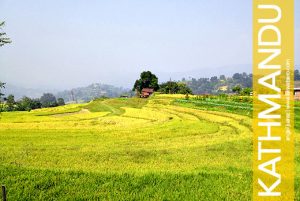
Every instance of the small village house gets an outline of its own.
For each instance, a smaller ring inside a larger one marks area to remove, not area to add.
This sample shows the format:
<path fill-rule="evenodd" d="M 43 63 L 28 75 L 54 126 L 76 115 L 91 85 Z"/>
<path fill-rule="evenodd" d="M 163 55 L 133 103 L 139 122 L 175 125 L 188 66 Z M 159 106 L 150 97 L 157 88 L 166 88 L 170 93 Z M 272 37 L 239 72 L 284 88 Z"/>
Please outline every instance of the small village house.
<path fill-rule="evenodd" d="M 152 94 L 154 93 L 154 89 L 152 88 L 143 88 L 140 95 L 141 98 L 147 98 Z"/>

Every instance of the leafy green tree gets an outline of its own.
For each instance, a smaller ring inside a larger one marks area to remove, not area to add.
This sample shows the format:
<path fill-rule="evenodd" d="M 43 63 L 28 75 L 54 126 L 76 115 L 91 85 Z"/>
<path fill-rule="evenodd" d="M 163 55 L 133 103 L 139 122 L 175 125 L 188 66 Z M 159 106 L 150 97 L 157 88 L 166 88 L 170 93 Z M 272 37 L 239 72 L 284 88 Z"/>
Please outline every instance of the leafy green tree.
<path fill-rule="evenodd" d="M 31 103 L 32 109 L 38 109 L 42 107 L 42 105 L 40 101 L 40 99 L 36 98 L 38 99 L 31 99 Z"/>
<path fill-rule="evenodd" d="M 137 90 L 139 92 L 141 92 L 143 88 L 153 88 L 156 92 L 159 89 L 158 80 L 157 76 L 151 72 L 149 71 L 145 71 L 140 74 L 140 79 L 136 80 L 136 81 L 134 85 L 132 90 L 134 91 Z"/>
<path fill-rule="evenodd" d="M 232 77 L 234 80 L 239 81 L 243 79 L 243 74 L 237 73 L 235 73 Z"/>
<path fill-rule="evenodd" d="M 243 89 L 242 90 L 240 93 L 240 95 L 246 96 L 250 96 L 250 95 L 252 91 L 252 89 L 247 87 Z"/>
<path fill-rule="evenodd" d="M 192 90 L 185 84 L 187 83 L 181 82 L 169 81 L 165 83 L 161 83 L 159 91 L 165 94 L 192 94 Z"/>
<path fill-rule="evenodd" d="M 62 106 L 65 105 L 64 99 L 62 98 L 58 98 L 57 100 L 57 104 L 58 106 Z"/>
<path fill-rule="evenodd" d="M 242 90 L 242 89 L 240 85 L 236 85 L 236 86 L 232 88 L 232 91 L 238 94 L 240 94 Z"/>
<path fill-rule="evenodd" d="M 192 90 L 188 87 L 186 83 L 182 82 L 178 82 L 177 84 L 178 84 L 179 89 L 178 93 L 181 94 L 192 94 Z"/>
<path fill-rule="evenodd" d="M 2 30 L 5 24 L 5 22 L 0 22 L 0 32 L 1 30 L 0 35 L 0 47 L 6 44 L 11 43 L 11 42 L 10 38 L 6 37 L 6 33 L 4 32 L 2 32 Z"/>
<path fill-rule="evenodd" d="M 223 81 L 227 80 L 226 79 L 225 75 L 220 75 L 220 76 L 219 80 Z"/>
<path fill-rule="evenodd" d="M 161 84 L 160 87 L 159 91 L 165 94 L 174 94 L 178 93 L 179 89 L 179 87 L 177 83 L 178 82 L 171 81 L 167 81 L 169 82 L 163 83 Z"/>
<path fill-rule="evenodd" d="M 10 94 L 7 98 L 6 100 L 7 110 L 8 111 L 14 111 L 15 110 L 15 106 L 16 102 L 15 103 L 14 95 Z"/>
<path fill-rule="evenodd" d="M 217 76 L 214 76 L 210 78 L 210 82 L 215 83 L 217 83 L 219 81 Z"/>
<path fill-rule="evenodd" d="M 57 106 L 57 103 L 56 98 L 53 94 L 49 93 L 45 93 L 41 96 L 40 101 L 42 105 L 42 107 L 53 107 Z"/>
<path fill-rule="evenodd" d="M 31 111 L 32 109 L 32 100 L 28 97 L 24 96 L 21 100 L 17 102 L 17 109 L 20 111 Z"/>
<path fill-rule="evenodd" d="M 37 109 L 42 107 L 41 103 L 39 99 L 32 99 L 28 97 L 24 96 L 21 100 L 16 103 L 17 107 L 15 108 L 19 111 L 31 111 L 33 109 Z"/>

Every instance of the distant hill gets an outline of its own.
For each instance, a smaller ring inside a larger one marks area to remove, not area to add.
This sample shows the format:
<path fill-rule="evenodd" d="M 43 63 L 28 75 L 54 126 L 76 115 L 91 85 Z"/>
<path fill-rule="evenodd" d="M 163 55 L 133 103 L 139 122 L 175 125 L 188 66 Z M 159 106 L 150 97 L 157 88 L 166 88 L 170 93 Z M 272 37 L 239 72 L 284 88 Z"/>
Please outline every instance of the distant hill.
<path fill-rule="evenodd" d="M 65 90 L 57 93 L 54 95 L 58 98 L 62 98 L 67 102 L 86 102 L 98 97 L 104 96 L 107 97 L 118 97 L 121 95 L 126 93 L 126 94 L 130 93 L 130 90 L 119 87 L 116 87 L 111 85 L 96 83 L 85 87 L 74 88 L 70 90 Z"/>
<path fill-rule="evenodd" d="M 243 88 L 252 88 L 252 75 L 253 74 L 244 72 L 245 73 L 233 73 L 230 77 L 226 74 L 220 75 L 221 76 L 203 77 L 197 78 L 197 74 L 194 76 L 182 79 L 182 81 L 186 83 L 192 90 L 194 94 L 207 94 L 228 93 L 232 93 L 232 88 L 238 85 L 242 87 Z M 298 77 L 296 82 L 295 80 L 295 87 L 300 87 L 300 80 Z M 219 73 L 224 71 L 215 71 Z M 299 69 L 298 65 L 295 69 Z"/>
<path fill-rule="evenodd" d="M 5 84 L 5 89 L 1 90 L 7 97 L 10 93 L 14 95 L 16 100 L 18 100 L 25 96 L 32 98 L 40 98 L 43 94 L 44 93 L 53 93 L 56 97 L 57 98 L 64 98 L 65 102 L 70 102 L 75 101 L 80 102 L 84 102 L 92 100 L 94 98 L 103 96 L 108 97 L 118 97 L 123 94 L 131 95 L 132 92 L 128 89 L 117 87 L 111 85 L 103 84 L 95 83 L 97 84 L 92 84 L 88 86 L 84 87 L 73 88 L 73 89 L 61 91 L 50 89 L 37 89 L 21 87 L 9 84 Z"/>
<path fill-rule="evenodd" d="M 219 76 L 214 76 L 210 78 L 202 78 L 182 79 L 183 83 L 184 82 L 190 87 L 194 94 L 211 94 L 228 93 L 232 93 L 232 88 L 239 85 L 243 88 L 252 88 L 252 74 L 248 74 L 244 72 L 245 73 L 236 73 L 231 76 L 226 77 L 228 76 L 223 75 Z"/>

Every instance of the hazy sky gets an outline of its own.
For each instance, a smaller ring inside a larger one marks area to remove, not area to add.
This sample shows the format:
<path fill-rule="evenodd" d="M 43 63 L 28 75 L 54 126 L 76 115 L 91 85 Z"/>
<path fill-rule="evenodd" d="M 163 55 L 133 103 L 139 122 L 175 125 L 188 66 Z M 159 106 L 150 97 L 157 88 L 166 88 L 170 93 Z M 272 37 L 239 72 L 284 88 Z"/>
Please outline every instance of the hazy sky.
<path fill-rule="evenodd" d="M 44 87 L 65 89 L 66 88 L 86 85 L 94 82 L 98 82 L 130 87 L 139 73 L 143 70 L 150 70 L 159 75 L 166 75 L 181 72 L 205 71 L 204 75 L 211 74 L 219 74 L 214 68 L 229 66 L 251 66 L 252 58 L 252 0 L 127 0 L 17 0 L 0 0 L 0 20 L 6 20 L 5 30 L 14 42 L 0 49 L 0 80 L 20 86 L 38 88 Z M 299 65 L 300 3 L 296 1 L 297 62 Z M 236 67 L 237 72 L 245 70 Z M 251 67 L 247 70 L 251 72 Z"/>

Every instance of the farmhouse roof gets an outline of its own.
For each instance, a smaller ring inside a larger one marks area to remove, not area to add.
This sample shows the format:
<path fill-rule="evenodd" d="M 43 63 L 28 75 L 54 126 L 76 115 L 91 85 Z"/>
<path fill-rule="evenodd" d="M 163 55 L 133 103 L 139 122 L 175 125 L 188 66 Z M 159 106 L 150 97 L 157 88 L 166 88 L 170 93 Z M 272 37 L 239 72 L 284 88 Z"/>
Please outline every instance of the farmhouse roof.
<path fill-rule="evenodd" d="M 154 89 L 152 88 L 144 88 L 143 87 L 142 92 L 147 93 L 153 93 L 154 91 Z"/>

